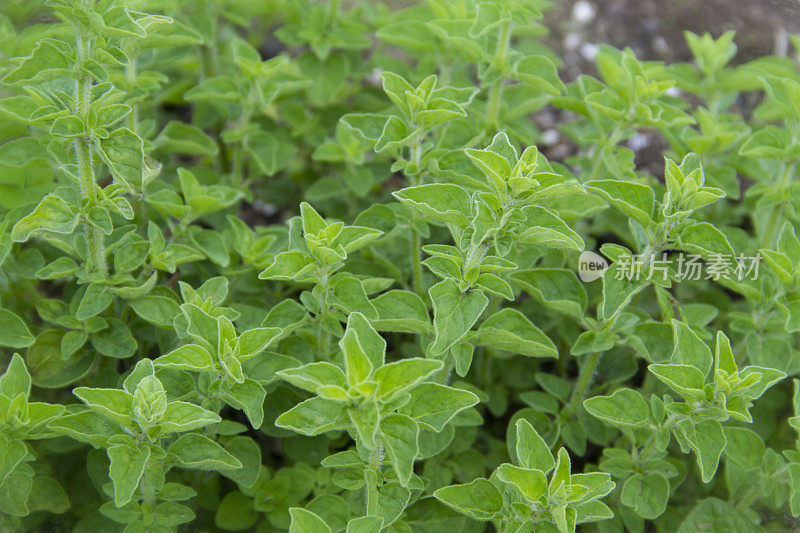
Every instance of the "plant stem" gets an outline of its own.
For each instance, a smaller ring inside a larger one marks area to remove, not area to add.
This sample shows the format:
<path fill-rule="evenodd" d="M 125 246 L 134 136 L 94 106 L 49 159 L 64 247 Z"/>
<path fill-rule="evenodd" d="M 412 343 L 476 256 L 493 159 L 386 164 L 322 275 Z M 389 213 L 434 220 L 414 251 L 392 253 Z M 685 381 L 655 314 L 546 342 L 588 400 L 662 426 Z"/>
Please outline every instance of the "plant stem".
<path fill-rule="evenodd" d="M 493 130 L 497 129 L 498 123 L 500 102 L 504 79 L 501 77 L 492 84 L 489 91 L 489 98 L 487 106 L 486 119 L 486 125 L 488 129 Z M 496 63 L 505 62 L 511 35 L 512 24 L 512 20 L 507 20 L 500 28 L 496 51 L 494 60 Z"/>
<path fill-rule="evenodd" d="M 595 151 L 594 158 L 589 179 L 590 180 L 596 179 L 599 172 L 602 166 L 603 155 L 608 148 L 614 146 L 618 143 L 624 128 L 625 127 L 618 123 L 615 126 L 608 138 L 603 144 L 595 146 Z"/>
<path fill-rule="evenodd" d="M 339 4 L 339 0 L 329 0 L 328 8 L 326 14 L 326 27 L 330 27 L 335 19 Z"/>
<path fill-rule="evenodd" d="M 770 213 L 761 243 L 761 248 L 770 248 L 774 243 L 777 235 L 778 227 L 783 211 L 785 202 L 781 202 Z M 778 189 L 783 193 L 795 173 L 797 166 L 797 162 L 785 163 L 784 169 L 778 184 Z"/>
<path fill-rule="evenodd" d="M 329 340 L 329 333 L 324 327 L 328 312 L 327 293 L 328 295 L 328 278 L 326 274 L 322 277 L 320 285 L 322 289 L 321 296 L 319 322 L 319 331 L 318 335 L 319 343 L 319 355 L 324 359 L 328 352 Z"/>
<path fill-rule="evenodd" d="M 588 355 L 584 361 L 580 369 L 578 382 L 573 390 L 568 403 L 565 407 L 561 414 L 561 419 L 565 422 L 571 420 L 580 406 L 587 392 L 598 363 L 603 352 L 597 352 Z"/>
<path fill-rule="evenodd" d="M 380 516 L 378 502 L 378 477 L 380 473 L 380 468 L 383 458 L 383 445 L 377 441 L 375 449 L 371 451 L 369 458 L 368 471 L 366 474 L 366 494 L 367 498 L 366 511 L 366 515 L 371 516 Z"/>
<path fill-rule="evenodd" d="M 417 215 L 416 211 L 412 209 L 410 213 L 410 222 L 409 226 L 410 232 L 411 259 L 413 286 L 415 293 L 426 301 L 426 296 L 424 292 L 421 259 L 421 248 L 422 244 L 421 237 L 415 226 L 417 219 Z M 419 167 L 421 163 L 422 153 L 422 140 L 420 136 L 417 136 L 416 143 L 412 150 L 412 160 L 417 170 L 417 173 L 409 177 L 413 186 L 420 185 L 420 176 Z"/>
<path fill-rule="evenodd" d="M 79 191 L 81 198 L 88 199 L 90 207 L 96 204 L 97 200 L 93 167 L 93 158 L 91 140 L 88 136 L 83 138 L 77 138 L 73 143 L 79 176 Z M 96 273 L 106 278 L 107 268 L 104 247 L 104 237 L 101 231 L 87 222 L 85 228 L 88 244 L 87 273 Z M 87 124 L 91 103 L 91 95 L 92 81 L 89 76 L 81 75 L 76 81 L 75 96 L 76 110 L 83 122 Z M 79 36 L 77 42 L 77 62 L 82 63 L 86 55 L 89 43 L 83 36 Z"/>

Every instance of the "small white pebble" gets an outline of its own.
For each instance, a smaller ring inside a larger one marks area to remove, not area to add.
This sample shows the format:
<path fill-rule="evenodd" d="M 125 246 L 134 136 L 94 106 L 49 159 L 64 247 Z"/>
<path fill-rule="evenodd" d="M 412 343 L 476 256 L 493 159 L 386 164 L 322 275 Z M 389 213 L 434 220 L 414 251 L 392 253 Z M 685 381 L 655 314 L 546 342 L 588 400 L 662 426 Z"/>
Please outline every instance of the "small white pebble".
<path fill-rule="evenodd" d="M 653 40 L 653 46 L 656 51 L 660 53 L 664 53 L 668 52 L 670 48 L 668 43 L 664 37 L 660 36 L 656 36 Z"/>
<path fill-rule="evenodd" d="M 567 50 L 577 50 L 581 44 L 582 40 L 581 36 L 577 33 L 570 33 L 565 36 L 564 41 L 564 48 Z"/>
<path fill-rule="evenodd" d="M 555 129 L 546 129 L 542 134 L 542 144 L 549 146 L 553 145 L 553 144 L 557 143 L 560 138 L 559 132 Z"/>
<path fill-rule="evenodd" d="M 628 147 L 635 152 L 640 150 L 648 146 L 649 142 L 647 136 L 641 133 L 637 133 L 628 140 Z"/>
<path fill-rule="evenodd" d="M 580 24 L 586 24 L 590 22 L 595 18 L 596 10 L 592 4 L 585 0 L 580 0 L 574 4 L 572 11 L 572 18 Z"/>
<path fill-rule="evenodd" d="M 263 216 L 272 216 L 277 213 L 277 209 L 275 205 L 271 204 L 268 204 L 258 200 L 255 200 L 252 204 L 253 209 Z"/>
<path fill-rule="evenodd" d="M 590 43 L 584 43 L 580 49 L 580 53 L 583 58 L 590 61 L 594 60 L 600 48 L 596 44 Z"/>

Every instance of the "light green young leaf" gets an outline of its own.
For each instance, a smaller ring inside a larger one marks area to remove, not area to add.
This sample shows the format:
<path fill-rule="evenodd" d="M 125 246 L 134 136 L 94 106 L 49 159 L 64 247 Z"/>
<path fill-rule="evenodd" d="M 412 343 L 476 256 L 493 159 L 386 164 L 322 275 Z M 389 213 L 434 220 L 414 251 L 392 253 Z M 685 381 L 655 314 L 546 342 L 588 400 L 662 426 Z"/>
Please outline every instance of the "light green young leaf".
<path fill-rule="evenodd" d="M 468 484 L 454 485 L 441 488 L 434 492 L 434 497 L 443 503 L 459 512 L 479 521 L 487 521 L 492 519 L 503 509 L 503 497 L 499 490 L 489 481 L 481 477 Z"/>
<path fill-rule="evenodd" d="M 290 429 L 304 435 L 313 436 L 329 431 L 345 427 L 348 423 L 347 415 L 342 405 L 337 402 L 321 398 L 309 398 L 278 417 L 274 424 L 279 427 Z"/>
<path fill-rule="evenodd" d="M 59 196 L 52 194 L 46 195 L 31 213 L 17 222 L 12 229 L 11 235 L 13 242 L 26 242 L 33 232 L 48 232 L 60 234 L 72 234 L 79 220 L 71 206 Z"/>
<path fill-rule="evenodd" d="M 153 361 L 154 366 L 159 367 L 193 371 L 211 371 L 214 367 L 214 361 L 210 353 L 203 347 L 196 344 L 188 344 L 180 347 L 167 354 L 160 357 Z"/>
<path fill-rule="evenodd" d="M 650 186 L 633 182 L 607 179 L 590 181 L 585 184 L 586 189 L 597 194 L 625 214 L 639 223 L 642 227 L 647 228 L 652 220 L 655 198 L 653 190 Z"/>
<path fill-rule="evenodd" d="M 685 365 L 690 365 L 695 367 L 700 370 L 705 377 L 711 369 L 713 362 L 713 357 L 710 349 L 687 324 L 674 319 L 673 318 L 672 323 L 674 334 L 674 338 L 675 348 L 671 358 L 671 363 Z"/>
<path fill-rule="evenodd" d="M 458 413 L 478 403 L 478 397 L 471 392 L 436 383 L 423 383 L 411 390 L 409 401 L 399 409 L 400 413 L 411 417 L 424 427 L 436 432 L 441 432 L 449 421 L 453 419 Z"/>
<path fill-rule="evenodd" d="M 555 467 L 555 460 L 548 446 L 541 437 L 527 420 L 520 418 L 516 423 L 517 440 L 516 447 L 517 460 L 522 467 L 526 468 L 539 470 L 546 474 Z"/>
<path fill-rule="evenodd" d="M 702 482 L 707 483 L 713 478 L 718 466 L 721 455 L 726 446 L 727 441 L 721 424 L 715 420 L 704 420 L 697 422 L 690 420 L 683 420 L 676 425 L 676 431 L 680 431 L 697 456 L 697 463 L 700 469 Z"/>
<path fill-rule="evenodd" d="M 204 470 L 213 470 L 237 468 L 241 468 L 241 462 L 222 448 L 219 444 L 205 436 L 195 433 L 189 433 L 180 437 L 170 445 L 167 451 L 169 456 L 173 458 L 178 465 L 184 468 L 194 468 Z"/>
<path fill-rule="evenodd" d="M 471 199 L 469 194 L 466 190 L 455 184 L 426 184 L 413 187 L 409 187 L 393 193 L 393 196 L 403 203 L 420 212 L 431 220 L 443 224 L 452 224 L 462 228 L 468 225 L 468 217 L 471 211 Z"/>
<path fill-rule="evenodd" d="M 390 414 L 380 420 L 380 435 L 381 441 L 385 446 L 389 459 L 395 470 L 401 485 L 407 486 L 413 472 L 413 462 L 419 452 L 417 440 L 419 431 L 417 423 L 410 417 L 400 414 Z"/>
<path fill-rule="evenodd" d="M 384 521 L 382 517 L 372 516 L 362 516 L 364 517 L 354 518 L 347 523 L 346 533 L 373 533 L 377 531 L 381 531 Z"/>
<path fill-rule="evenodd" d="M 607 423 L 612 427 L 639 427 L 645 425 L 649 418 L 649 405 L 639 392 L 628 388 L 616 390 L 611 396 L 596 396 L 583 401 L 584 408 L 591 414 Z"/>
<path fill-rule="evenodd" d="M 120 424 L 127 427 L 134 426 L 132 406 L 134 397 L 125 390 L 78 387 L 72 391 L 77 397 L 87 405 Z"/>
<path fill-rule="evenodd" d="M 378 395 L 386 401 L 406 391 L 418 383 L 424 380 L 443 367 L 443 362 L 436 360 L 430 360 L 419 358 L 409 358 L 384 365 L 373 373 L 373 378 L 378 384 Z"/>
<path fill-rule="evenodd" d="M 107 453 L 110 460 L 110 468 L 109 475 L 114 485 L 114 502 L 117 507 L 122 507 L 130 501 L 134 493 L 138 489 L 140 480 L 143 474 L 150 455 L 150 449 L 147 445 L 132 449 L 125 445 L 116 445 L 108 448 Z"/>
<path fill-rule="evenodd" d="M 293 507 L 288 510 L 291 517 L 291 522 L 289 528 L 289 533 L 332 533 L 330 528 L 318 515 L 301 508 Z"/>
<path fill-rule="evenodd" d="M 29 396 L 31 387 L 31 378 L 29 373 L 21 356 L 15 353 L 12 358 L 4 374 L 0 378 L 0 393 L 11 400 L 21 393 L 26 399 Z"/>
<path fill-rule="evenodd" d="M 17 315 L 9 310 L 0 308 L 0 345 L 17 349 L 27 347 L 34 343 L 34 337 L 30 332 L 25 322 Z"/>
<path fill-rule="evenodd" d="M 217 414 L 191 403 L 180 401 L 173 401 L 168 403 L 164 416 L 160 423 L 161 434 L 188 431 L 220 422 L 221 418 Z"/>
<path fill-rule="evenodd" d="M 432 302 L 434 313 L 434 329 L 436 333 L 435 341 L 429 348 L 429 352 L 433 355 L 438 355 L 443 353 L 467 334 L 483 312 L 488 303 L 488 299 L 480 290 L 471 290 L 463 294 L 455 281 L 448 279 L 440 282 L 429 289 L 429 294 Z"/>
<path fill-rule="evenodd" d="M 515 309 L 505 308 L 493 315 L 483 322 L 475 333 L 470 336 L 470 341 L 478 344 L 509 351 L 515 353 L 532 357 L 543 357 L 558 358 L 558 353 L 552 341 L 524 315 Z"/>

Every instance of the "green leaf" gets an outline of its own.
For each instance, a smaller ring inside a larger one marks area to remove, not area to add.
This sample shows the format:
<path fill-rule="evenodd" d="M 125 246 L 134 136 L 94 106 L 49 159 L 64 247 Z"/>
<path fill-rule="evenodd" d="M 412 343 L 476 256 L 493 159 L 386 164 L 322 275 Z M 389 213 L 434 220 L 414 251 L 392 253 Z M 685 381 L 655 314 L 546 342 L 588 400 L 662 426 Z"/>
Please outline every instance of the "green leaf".
<path fill-rule="evenodd" d="M 143 141 L 137 134 L 126 128 L 119 128 L 110 133 L 108 137 L 100 140 L 97 152 L 110 171 L 113 177 L 127 187 L 142 185 L 142 181 L 144 166 L 144 160 Z"/>
<path fill-rule="evenodd" d="M 412 389 L 408 402 L 400 408 L 399 412 L 412 418 L 424 427 L 436 432 L 441 432 L 447 423 L 451 420 L 460 412 L 478 403 L 479 399 L 476 395 L 469 391 L 450 387 L 436 383 L 423 383 Z"/>
<path fill-rule="evenodd" d="M 557 69 L 553 62 L 545 56 L 541 55 L 531 55 L 524 58 L 517 62 L 514 68 L 514 78 L 538 88 L 547 93 L 554 95 L 561 94 L 564 90 L 564 86 L 558 75 Z"/>
<path fill-rule="evenodd" d="M 163 296 L 151 294 L 133 300 L 129 304 L 135 313 L 141 318 L 156 325 L 167 328 L 172 326 L 174 318 L 180 313 L 180 309 L 178 305 L 173 299 Z"/>
<path fill-rule="evenodd" d="M 355 312 L 349 315 L 345 334 L 340 342 L 340 346 L 344 352 L 346 373 L 349 379 L 358 378 L 363 379 L 371 374 L 372 369 L 380 367 L 383 363 L 385 358 L 386 342 L 374 329 L 363 314 Z M 349 368 L 354 369 L 352 377 Z"/>
<path fill-rule="evenodd" d="M 705 382 L 705 375 L 696 367 L 692 365 L 678 364 L 650 364 L 648 370 L 669 387 L 683 396 L 689 398 L 699 399 L 702 394 L 702 390 Z"/>
<path fill-rule="evenodd" d="M 647 424 L 649 417 L 649 405 L 639 392 L 631 389 L 624 388 L 616 391 L 611 396 L 595 396 L 584 401 L 583 405 L 589 413 L 607 423 L 612 427 L 640 427 Z"/>
<path fill-rule="evenodd" d="M 87 410 L 87 411 L 66 415 L 59 418 L 49 423 L 50 428 L 57 432 L 67 436 L 80 442 L 85 442 L 97 447 L 102 447 L 106 446 L 108 439 L 121 433 L 119 425 L 113 423 L 98 414 Z"/>
<path fill-rule="evenodd" d="M 217 414 L 191 403 L 180 401 L 173 401 L 168 403 L 162 419 L 159 425 L 162 434 L 189 431 L 212 424 L 220 422 L 221 418 Z"/>
<path fill-rule="evenodd" d="M 86 126 L 82 120 L 78 116 L 72 115 L 66 115 L 56 118 L 53 122 L 49 130 L 51 134 L 69 138 L 83 136 L 86 132 Z"/>
<path fill-rule="evenodd" d="M 717 228 L 711 224 L 706 222 L 698 222 L 687 227 L 681 232 L 678 241 L 678 247 L 683 250 L 700 255 L 705 258 L 714 258 L 721 256 L 730 258 L 734 257 L 734 251 L 727 237 Z"/>
<path fill-rule="evenodd" d="M 625 214 L 639 223 L 642 227 L 647 228 L 651 222 L 655 203 L 655 198 L 653 190 L 650 186 L 633 182 L 608 179 L 610 180 L 596 180 L 590 181 L 585 184 L 586 189 L 597 194 Z"/>
<path fill-rule="evenodd" d="M 210 371 L 214 369 L 214 361 L 211 355 L 205 348 L 196 344 L 188 344 L 178 348 L 167 354 L 160 357 L 153 361 L 154 366 L 181 370 L 200 371 Z"/>
<path fill-rule="evenodd" d="M 134 397 L 124 390 L 116 389 L 91 388 L 85 387 L 78 387 L 72 391 L 82 402 L 111 419 L 124 426 L 129 427 L 134 427 L 132 406 Z"/>
<path fill-rule="evenodd" d="M 748 428 L 738 427 L 723 427 L 726 442 L 725 451 L 726 456 L 740 467 L 746 470 L 753 470 L 758 469 L 762 466 L 762 461 L 766 453 L 766 446 L 763 439 L 756 433 Z"/>
<path fill-rule="evenodd" d="M 384 365 L 374 372 L 372 379 L 378 383 L 378 396 L 388 400 L 406 391 L 442 368 L 444 364 L 440 361 L 417 358 L 409 358 Z"/>
<path fill-rule="evenodd" d="M 353 518 L 347 523 L 346 533 L 372 533 L 381 531 L 383 526 L 384 521 L 382 517 L 374 516 L 362 516 L 364 517 Z"/>
<path fill-rule="evenodd" d="M 469 193 L 458 185 L 452 184 L 426 184 L 413 187 L 409 187 L 393 193 L 393 196 L 401 202 L 418 211 L 433 221 L 443 224 L 453 224 L 459 227 L 465 227 L 469 224 L 467 217 L 471 211 L 471 199 Z"/>
<path fill-rule="evenodd" d="M 625 481 L 621 494 L 621 500 L 623 504 L 633 508 L 638 515 L 646 519 L 654 519 L 661 515 L 665 510 L 669 499 L 670 487 L 668 479 L 656 472 L 648 472 L 644 473 L 636 473 Z"/>
<path fill-rule="evenodd" d="M 23 60 L 18 66 L 3 77 L 2 82 L 9 85 L 14 85 L 22 83 L 32 83 L 36 81 L 44 81 L 67 76 L 72 66 L 72 61 L 64 51 L 64 44 L 59 40 L 45 38 L 38 42 L 30 55 Z"/>
<path fill-rule="evenodd" d="M 291 522 L 289 528 L 289 533 L 332 533 L 330 528 L 318 515 L 301 508 L 293 507 L 288 510 L 291 517 Z"/>
<path fill-rule="evenodd" d="M 28 454 L 28 450 L 26 446 L 22 441 L 13 439 L 8 439 L 4 436 L 0 436 L 0 486 L 6 483 L 12 473 Z"/>
<path fill-rule="evenodd" d="M 381 441 L 385 446 L 390 461 L 396 472 L 401 485 L 407 486 L 413 472 L 413 464 L 419 450 L 417 441 L 419 430 L 417 423 L 410 417 L 400 414 L 390 414 L 380 420 Z"/>
<path fill-rule="evenodd" d="M 0 393 L 11 400 L 21 393 L 26 399 L 29 396 L 31 387 L 31 378 L 29 373 L 21 356 L 15 353 L 12 358 L 4 374 L 0 378 Z"/>
<path fill-rule="evenodd" d="M 110 305 L 113 300 L 113 295 L 104 284 L 95 283 L 88 286 L 79 304 L 74 317 L 81 321 L 99 314 L 105 310 Z"/>
<path fill-rule="evenodd" d="M 23 348 L 31 345 L 35 340 L 24 321 L 19 316 L 8 310 L 0 308 L 0 345 L 15 348 Z"/>
<path fill-rule="evenodd" d="M 675 348 L 671 358 L 671 363 L 677 364 L 694 366 L 702 372 L 703 376 L 707 375 L 713 364 L 713 357 L 710 349 L 688 325 L 682 322 L 673 319 L 672 324 L 674 332 L 674 338 Z"/>
<path fill-rule="evenodd" d="M 394 150 L 400 150 L 405 144 L 409 142 L 409 138 L 414 134 L 414 130 L 409 128 L 402 119 L 394 115 L 389 116 L 384 125 L 380 136 L 377 140 L 375 145 L 374 150 L 379 153 L 387 149 Z"/>
<path fill-rule="evenodd" d="M 547 473 L 555 467 L 555 460 L 548 446 L 542 438 L 527 420 L 521 418 L 516 421 L 516 431 L 517 435 L 516 452 L 518 462 L 525 468 L 534 469 Z"/>
<path fill-rule="evenodd" d="M 372 326 L 379 331 L 386 331 L 408 333 L 427 333 L 431 331 L 430 319 L 424 303 L 421 298 L 412 292 L 401 290 L 392 290 L 380 295 L 371 301 L 378 314 L 377 320 L 371 320 Z"/>
<path fill-rule="evenodd" d="M 522 468 L 507 463 L 499 466 L 496 471 L 498 479 L 504 482 L 512 485 L 526 498 L 531 502 L 535 502 L 545 494 L 547 490 L 547 479 L 545 475 L 541 470 Z"/>
<path fill-rule="evenodd" d="M 234 383 L 228 386 L 223 392 L 223 399 L 230 405 L 236 408 L 243 410 L 253 428 L 257 429 L 262 426 L 264 415 L 263 406 L 266 392 L 262 386 L 251 379 L 246 379 L 241 383 Z"/>
<path fill-rule="evenodd" d="M 125 445 L 116 445 L 108 448 L 107 453 L 110 460 L 110 466 L 109 475 L 114 485 L 114 502 L 117 507 L 121 507 L 130 502 L 134 493 L 138 488 L 140 480 L 143 474 L 150 455 L 150 449 L 147 445 L 132 449 Z"/>
<path fill-rule="evenodd" d="M 521 242 L 542 245 L 550 248 L 581 251 L 585 248 L 585 244 L 580 235 L 569 227 L 567 223 L 554 213 L 544 207 L 536 206 L 526 206 L 522 211 L 525 216 L 524 229 L 517 234 L 516 239 Z"/>
<path fill-rule="evenodd" d="M 346 413 L 340 403 L 320 398 L 309 398 L 278 417 L 275 422 L 276 426 L 289 429 L 308 436 L 314 436 L 329 431 L 343 428 L 348 423 Z"/>
<path fill-rule="evenodd" d="M 508 351 L 518 354 L 534 357 L 543 357 L 558 358 L 558 353 L 554 344 L 541 330 L 531 323 L 525 315 L 515 309 L 506 308 L 491 316 L 481 324 L 477 332 L 470 336 L 470 340 L 474 343 Z"/>
<path fill-rule="evenodd" d="M 189 155 L 200 155 L 213 156 L 217 154 L 218 148 L 213 139 L 207 135 L 199 128 L 191 124 L 177 121 L 170 121 L 155 140 L 156 145 L 163 150 L 173 153 L 177 153 Z"/>
<path fill-rule="evenodd" d="M 441 488 L 434 492 L 434 497 L 443 503 L 459 512 L 479 521 L 487 521 L 492 519 L 503 509 L 503 497 L 499 490 L 488 480 L 479 478 L 468 484 L 454 485 Z"/>
<path fill-rule="evenodd" d="M 429 352 L 433 355 L 438 355 L 443 353 L 467 334 L 483 312 L 488 303 L 488 299 L 481 291 L 471 290 L 463 294 L 455 281 L 448 279 L 440 282 L 429 289 L 429 294 L 433 305 L 435 338 L 434 342 L 429 348 Z"/>
<path fill-rule="evenodd" d="M 327 361 L 314 362 L 300 367 L 283 369 L 277 372 L 278 376 L 295 386 L 313 393 L 318 394 L 321 387 L 337 387 L 345 391 L 348 389 L 347 377 L 341 368 Z"/>
<path fill-rule="evenodd" d="M 585 289 L 573 271 L 562 269 L 538 268 L 531 270 L 514 272 L 511 276 L 512 280 L 521 286 L 525 292 L 538 299 L 550 307 L 562 313 L 578 317 L 583 316 L 587 306 L 588 298 Z"/>
<path fill-rule="evenodd" d="M 701 474 L 701 478 L 704 483 L 708 483 L 713 478 L 718 466 L 720 457 L 726 445 L 726 440 L 721 423 L 715 420 L 704 420 L 696 423 L 691 420 L 683 420 L 677 424 L 676 431 L 680 431 L 696 455 Z"/>
<path fill-rule="evenodd" d="M 34 232 L 48 232 L 60 234 L 72 234 L 78 222 L 78 218 L 70 205 L 58 195 L 47 194 L 31 213 L 17 222 L 12 229 L 11 235 L 14 242 L 26 242 Z"/>
<path fill-rule="evenodd" d="M 756 532 L 761 530 L 746 514 L 727 502 L 711 497 L 703 500 L 688 514 L 681 524 L 676 533 L 693 533 L 699 531 L 711 531 L 715 532 L 732 531 L 751 531 Z"/>
<path fill-rule="evenodd" d="M 258 519 L 258 514 L 252 505 L 252 500 L 240 491 L 233 491 L 226 494 L 224 498 L 220 501 L 216 510 L 214 521 L 215 525 L 221 529 L 228 531 L 238 531 L 245 530 L 254 526 Z"/>
<path fill-rule="evenodd" d="M 167 451 L 170 456 L 174 458 L 176 464 L 184 468 L 194 468 L 204 470 L 213 470 L 237 468 L 241 468 L 241 462 L 222 448 L 219 444 L 201 434 L 190 433 L 180 437 L 170 445 Z"/>

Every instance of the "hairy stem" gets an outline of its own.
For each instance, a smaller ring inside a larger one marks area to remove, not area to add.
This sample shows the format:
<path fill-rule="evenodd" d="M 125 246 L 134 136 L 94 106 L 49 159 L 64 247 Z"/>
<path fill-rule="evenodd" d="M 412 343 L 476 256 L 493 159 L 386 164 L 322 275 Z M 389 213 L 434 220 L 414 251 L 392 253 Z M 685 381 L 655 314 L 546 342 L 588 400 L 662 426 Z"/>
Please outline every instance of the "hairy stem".
<path fill-rule="evenodd" d="M 504 79 L 500 78 L 493 83 L 490 88 L 486 116 L 486 124 L 487 128 L 493 130 L 497 129 L 499 116 L 499 110 Z M 508 20 L 502 24 L 500 28 L 495 57 L 495 62 L 499 63 L 504 62 L 507 54 L 510 41 L 512 25 L 512 21 Z"/>
<path fill-rule="evenodd" d="M 773 246 L 779 229 L 779 223 L 783 214 L 785 202 L 780 202 L 771 212 L 767 222 L 761 243 L 761 248 L 769 248 Z M 790 163 L 786 163 L 777 187 L 781 192 L 785 191 L 788 185 L 791 181 L 795 173 L 797 166 L 797 162 L 795 161 Z"/>
<path fill-rule="evenodd" d="M 426 296 L 424 292 L 423 282 L 421 249 L 422 243 L 421 236 L 417 230 L 415 224 L 417 220 L 417 215 L 416 211 L 412 209 L 410 215 L 410 223 L 409 227 L 410 233 L 411 258 L 412 274 L 414 292 L 426 301 Z M 412 150 L 412 160 L 416 167 L 417 173 L 410 177 L 413 186 L 419 185 L 421 180 L 419 171 L 422 155 L 422 139 L 418 136 L 417 141 Z"/>
<path fill-rule="evenodd" d="M 380 474 L 380 469 L 383 458 L 384 449 L 382 444 L 378 441 L 375 448 L 370 454 L 368 468 L 366 475 L 366 494 L 367 498 L 366 513 L 369 516 L 380 516 L 378 502 L 378 478 Z"/>
<path fill-rule="evenodd" d="M 78 169 L 79 191 L 81 198 L 88 199 L 90 206 L 96 204 L 97 198 L 95 188 L 95 181 L 93 169 L 93 149 L 90 137 L 76 138 L 73 144 Z M 107 271 L 104 247 L 104 236 L 100 230 L 87 222 L 85 228 L 88 245 L 87 272 L 98 274 L 105 278 Z M 90 109 L 92 81 L 89 76 L 81 75 L 76 81 L 75 93 L 76 111 L 86 124 Z M 82 63 L 87 53 L 88 40 L 80 35 L 77 42 L 77 63 Z"/>
<path fill-rule="evenodd" d="M 580 369 L 578 381 L 573 391 L 567 404 L 561 414 L 562 421 L 568 421 L 572 419 L 580 406 L 586 394 L 601 356 L 603 352 L 598 352 L 587 355 Z"/>
<path fill-rule="evenodd" d="M 318 340 L 319 344 L 319 354 L 324 358 L 328 352 L 329 342 L 329 333 L 325 328 L 325 323 L 328 313 L 328 304 L 327 299 L 329 287 L 327 273 L 322 278 L 320 284 L 322 289 L 321 294 Z"/>

